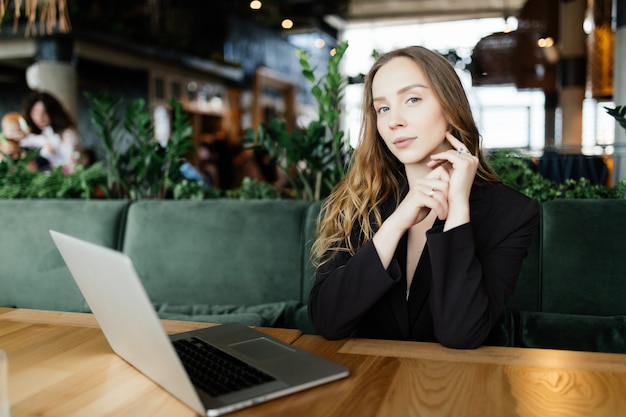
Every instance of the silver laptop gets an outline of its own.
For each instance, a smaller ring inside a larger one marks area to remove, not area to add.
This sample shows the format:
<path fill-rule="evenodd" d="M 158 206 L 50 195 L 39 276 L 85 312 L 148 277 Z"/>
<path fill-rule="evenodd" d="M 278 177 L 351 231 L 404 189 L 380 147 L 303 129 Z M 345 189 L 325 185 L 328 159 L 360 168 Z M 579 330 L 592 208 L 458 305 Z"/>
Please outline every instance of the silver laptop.
<path fill-rule="evenodd" d="M 51 230 L 50 234 L 113 350 L 121 357 L 170 393 L 202 415 L 216 416 L 349 376 L 349 370 L 345 367 L 274 338 L 241 324 L 226 324 L 169 336 L 165 332 L 129 257 L 123 253 L 91 243 Z M 183 350 L 201 351 L 203 356 L 219 356 L 218 362 L 227 362 L 232 371 L 206 369 L 204 364 L 183 364 Z M 231 372 L 236 373 L 235 381 L 221 381 Z"/>

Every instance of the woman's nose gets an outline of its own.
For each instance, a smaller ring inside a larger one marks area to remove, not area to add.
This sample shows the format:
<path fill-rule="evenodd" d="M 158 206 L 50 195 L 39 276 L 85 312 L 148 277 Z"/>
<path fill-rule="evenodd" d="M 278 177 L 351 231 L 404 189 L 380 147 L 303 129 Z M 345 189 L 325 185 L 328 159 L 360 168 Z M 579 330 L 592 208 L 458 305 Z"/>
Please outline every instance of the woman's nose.
<path fill-rule="evenodd" d="M 389 126 L 390 128 L 401 127 L 406 125 L 406 121 L 404 117 L 401 112 L 392 110 L 390 110 L 390 113 L 388 119 Z"/>

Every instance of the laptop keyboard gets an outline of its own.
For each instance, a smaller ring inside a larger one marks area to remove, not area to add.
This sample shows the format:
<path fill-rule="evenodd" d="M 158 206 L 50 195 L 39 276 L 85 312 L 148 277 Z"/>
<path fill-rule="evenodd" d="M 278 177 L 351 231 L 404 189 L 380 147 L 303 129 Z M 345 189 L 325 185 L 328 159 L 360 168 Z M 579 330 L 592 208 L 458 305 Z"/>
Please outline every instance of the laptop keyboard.
<path fill-rule="evenodd" d="M 218 349 L 198 338 L 192 338 L 173 341 L 174 346 L 193 384 L 214 397 L 275 380 L 275 378 Z"/>

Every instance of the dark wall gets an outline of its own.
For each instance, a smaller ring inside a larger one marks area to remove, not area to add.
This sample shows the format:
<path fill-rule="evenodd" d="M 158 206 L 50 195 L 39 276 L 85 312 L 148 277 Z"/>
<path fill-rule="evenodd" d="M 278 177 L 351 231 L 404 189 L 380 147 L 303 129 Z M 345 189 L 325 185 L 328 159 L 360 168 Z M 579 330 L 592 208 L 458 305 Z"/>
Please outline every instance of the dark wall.
<path fill-rule="evenodd" d="M 228 23 L 228 31 L 224 45 L 224 56 L 227 61 L 240 63 L 244 71 L 247 85 L 251 85 L 253 74 L 258 67 L 266 67 L 294 82 L 297 88 L 298 94 L 297 100 L 302 103 L 312 104 L 313 98 L 310 92 L 311 84 L 302 74 L 302 70 L 296 54 L 297 47 L 291 44 L 287 39 L 276 32 L 254 22 L 246 21 L 237 16 L 230 16 Z M 312 67 L 320 74 L 325 71 L 331 48 L 335 46 L 334 40 L 326 36 L 327 47 L 319 49 L 316 48 L 309 50 L 309 61 Z"/>
<path fill-rule="evenodd" d="M 6 113 L 16 111 L 21 112 L 23 101 L 29 93 L 30 91 L 26 83 L 25 76 L 25 72 L 20 76 L 11 76 L 10 78 L 2 80 L 0 77 L 0 117 L 4 116 Z"/>
<path fill-rule="evenodd" d="M 99 157 L 103 156 L 102 144 L 99 138 L 95 135 L 95 131 L 90 119 L 89 108 L 89 100 L 84 96 L 86 92 L 93 93 L 108 92 L 116 96 L 123 97 L 126 101 L 141 98 L 148 101 L 148 74 L 144 71 L 131 70 L 86 60 L 79 60 L 77 64 L 79 104 L 78 126 L 81 137 L 82 147 L 94 149 Z"/>

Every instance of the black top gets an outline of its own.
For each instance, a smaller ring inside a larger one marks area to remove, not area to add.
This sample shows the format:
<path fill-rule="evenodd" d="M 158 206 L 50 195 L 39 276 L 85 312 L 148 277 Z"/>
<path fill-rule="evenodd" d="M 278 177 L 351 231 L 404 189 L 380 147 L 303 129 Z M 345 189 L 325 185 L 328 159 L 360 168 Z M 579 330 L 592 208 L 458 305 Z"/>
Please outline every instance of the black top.
<path fill-rule="evenodd" d="M 449 347 L 462 348 L 473 348 L 481 345 L 502 313 L 506 302 L 514 290 L 523 261 L 539 223 L 539 206 L 537 202 L 502 184 L 473 186 L 470 198 L 470 222 L 443 233 L 444 222 L 437 219 L 433 226 L 427 233 L 427 242 L 417 267 L 411 286 L 408 301 L 406 295 L 406 271 L 407 233 L 401 239 L 389 267 L 384 269 L 371 239 L 353 256 L 341 252 L 319 267 L 309 301 L 309 315 L 318 333 L 329 339 L 352 337 L 424 341 L 435 341 Z M 395 202 L 389 202 L 381 211 L 383 220 L 390 216 L 396 206 Z M 354 230 L 352 238 L 357 239 L 359 230 Z"/>

